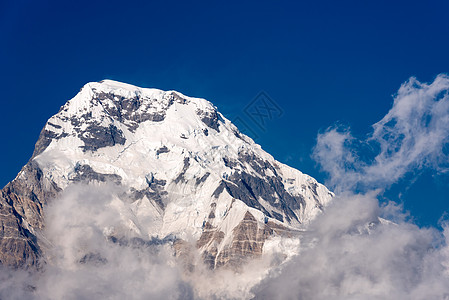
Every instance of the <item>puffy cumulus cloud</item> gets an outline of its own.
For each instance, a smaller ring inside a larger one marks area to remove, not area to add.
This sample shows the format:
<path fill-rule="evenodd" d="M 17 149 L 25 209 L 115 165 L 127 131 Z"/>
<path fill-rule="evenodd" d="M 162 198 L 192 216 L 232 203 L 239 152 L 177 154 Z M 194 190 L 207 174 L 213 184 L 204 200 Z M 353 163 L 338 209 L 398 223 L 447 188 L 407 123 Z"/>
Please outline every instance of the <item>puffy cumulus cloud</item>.
<path fill-rule="evenodd" d="M 335 199 L 318 218 L 314 220 L 301 240 L 299 254 L 287 264 L 275 270 L 253 290 L 258 299 L 449 299 L 449 225 L 442 223 L 443 231 L 432 228 L 421 228 L 408 222 L 402 208 L 393 202 L 380 205 L 377 198 L 383 191 L 406 175 L 430 167 L 436 174 L 447 171 L 448 161 L 449 115 L 449 77 L 441 74 L 430 84 L 419 83 L 414 77 L 402 85 L 395 97 L 393 107 L 382 120 L 373 125 L 373 132 L 363 141 L 352 136 L 349 128 L 333 127 L 318 136 L 313 156 L 330 176 L 329 185 L 337 191 Z"/>
<path fill-rule="evenodd" d="M 394 100 L 393 107 L 380 121 L 373 125 L 373 131 L 367 139 L 359 140 L 352 136 L 349 128 L 333 127 L 318 135 L 317 142 L 312 156 L 321 164 L 322 170 L 330 174 L 329 185 L 338 190 L 354 189 L 355 187 L 369 189 L 377 187 L 383 187 L 393 184 L 407 172 L 425 167 L 431 167 L 438 172 L 447 172 L 449 150 L 448 146 L 449 136 L 449 76 L 440 74 L 431 84 L 421 83 L 415 78 L 411 78 L 401 86 Z"/>
<path fill-rule="evenodd" d="M 311 224 L 306 235 L 301 240 L 302 244 L 299 254 L 281 269 L 274 272 L 253 290 L 259 299 L 449 299 L 449 248 L 446 246 L 449 238 L 448 228 L 443 234 L 434 229 L 423 229 L 406 222 L 394 223 L 378 218 L 383 209 L 379 206 L 375 194 L 357 195 L 345 194 L 337 197 L 331 206 Z"/>

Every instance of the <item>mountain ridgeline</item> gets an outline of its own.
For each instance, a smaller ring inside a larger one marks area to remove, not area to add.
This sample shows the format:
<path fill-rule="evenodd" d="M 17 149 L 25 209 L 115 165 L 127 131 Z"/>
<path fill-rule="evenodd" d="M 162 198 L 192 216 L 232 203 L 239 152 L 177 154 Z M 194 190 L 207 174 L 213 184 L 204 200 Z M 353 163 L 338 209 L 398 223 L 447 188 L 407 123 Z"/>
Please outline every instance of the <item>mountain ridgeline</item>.
<path fill-rule="evenodd" d="M 58 199 L 68 187 L 76 185 L 98 186 L 110 184 L 120 188 L 119 200 L 130 204 L 131 210 L 126 212 L 113 230 L 105 231 L 104 238 L 113 243 L 134 240 L 145 244 L 157 240 L 169 245 L 176 256 L 186 258 L 191 251 L 198 251 L 204 263 L 212 269 L 225 267 L 238 268 L 244 261 L 264 255 L 267 243 L 274 243 L 297 236 L 332 198 L 333 194 L 311 177 L 277 161 L 252 140 L 243 134 L 209 102 L 203 99 L 188 97 L 178 92 L 143 88 L 108 80 L 86 84 L 76 96 L 61 107 L 60 111 L 48 120 L 41 132 L 32 157 L 16 177 L 1 190 L 0 203 L 0 263 L 12 267 L 38 268 L 49 261 L 46 250 L 51 246 L 46 241 L 46 206 Z M 80 253 L 79 262 L 83 263 L 90 253 Z"/>

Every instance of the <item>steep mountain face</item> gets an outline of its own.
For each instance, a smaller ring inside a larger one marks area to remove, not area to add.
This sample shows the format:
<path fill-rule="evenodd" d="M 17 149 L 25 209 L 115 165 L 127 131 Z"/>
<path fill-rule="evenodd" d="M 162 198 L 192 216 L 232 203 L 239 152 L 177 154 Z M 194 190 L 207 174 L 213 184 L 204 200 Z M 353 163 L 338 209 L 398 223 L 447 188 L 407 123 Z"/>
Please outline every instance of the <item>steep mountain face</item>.
<path fill-rule="evenodd" d="M 118 239 L 124 234 L 144 240 L 171 238 L 176 255 L 183 256 L 188 251 L 184 241 L 193 237 L 204 261 L 211 268 L 225 266 L 238 267 L 244 259 L 262 256 L 269 242 L 275 237 L 288 238 L 297 234 L 307 223 L 311 221 L 332 198 L 332 193 L 312 178 L 275 160 L 219 113 L 211 103 L 205 100 L 185 96 L 178 92 L 139 88 L 131 85 L 106 80 L 98 83 L 88 83 L 47 122 L 37 142 L 32 158 L 13 181 L 3 188 L 0 199 L 0 263 L 12 266 L 36 266 L 45 254 L 42 232 L 45 224 L 44 207 L 70 185 L 109 182 L 121 186 L 126 192 L 121 195 L 122 200 L 132 203 L 132 211 L 122 215 L 121 228 L 115 228 L 106 238 Z"/>

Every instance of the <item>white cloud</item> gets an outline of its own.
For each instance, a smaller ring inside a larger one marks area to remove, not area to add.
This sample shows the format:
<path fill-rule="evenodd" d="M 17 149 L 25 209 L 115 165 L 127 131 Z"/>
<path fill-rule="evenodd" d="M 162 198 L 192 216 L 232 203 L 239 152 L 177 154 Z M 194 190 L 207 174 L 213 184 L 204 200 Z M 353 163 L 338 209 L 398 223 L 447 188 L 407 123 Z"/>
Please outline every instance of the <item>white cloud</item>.
<path fill-rule="evenodd" d="M 383 119 L 373 125 L 373 131 L 367 139 L 359 140 L 352 136 L 348 128 L 333 127 L 318 136 L 313 156 L 320 164 L 323 170 L 330 175 L 329 185 L 337 189 L 344 190 L 362 186 L 369 189 L 378 188 L 384 188 L 394 183 L 409 171 L 415 171 L 425 167 L 430 167 L 439 172 L 446 172 L 448 168 L 448 154 L 447 147 L 449 136 L 449 77 L 445 75 L 440 75 L 430 84 L 420 83 L 417 79 L 411 78 L 401 86 L 394 100 L 393 106 Z M 362 160 L 360 156 L 367 156 L 372 158 Z"/>
<path fill-rule="evenodd" d="M 448 162 L 447 144 L 449 136 L 449 77 L 440 74 L 432 84 L 423 84 L 412 78 L 402 85 L 395 98 L 393 107 L 384 118 L 374 125 L 372 134 L 366 140 L 359 140 L 353 137 L 348 128 L 334 127 L 319 135 L 313 156 L 330 176 L 329 183 L 337 193 L 335 200 L 308 228 L 308 234 L 301 239 L 301 247 L 299 255 L 283 268 L 273 273 L 254 289 L 258 299 L 438 299 L 449 299 L 449 226 L 443 224 L 443 233 L 433 228 L 422 228 L 407 222 L 402 209 L 393 203 L 380 206 L 376 196 L 408 173 L 413 173 L 424 168 L 432 168 L 436 174 L 447 171 Z M 394 223 L 381 218 L 387 215 Z M 431 198 L 422 200 L 431 202 Z"/>
<path fill-rule="evenodd" d="M 168 247 L 152 245 L 150 243 L 138 244 L 114 243 L 107 239 L 110 234 L 115 234 L 119 237 L 131 238 L 136 236 L 135 233 L 123 231 L 120 223 L 127 219 L 121 216 L 126 209 L 126 203 L 118 199 L 121 190 L 111 185 L 92 186 L 76 185 L 68 188 L 46 208 L 47 221 L 44 235 L 46 239 L 46 263 L 40 272 L 34 274 L 21 271 L 3 271 L 4 276 L 7 280 L 0 288 L 0 295 L 11 300 L 11 291 L 17 294 L 17 299 L 182 299 L 192 299 L 192 288 L 183 279 L 171 251 Z"/>
<path fill-rule="evenodd" d="M 247 299 L 250 295 L 250 288 L 261 280 L 271 262 L 271 257 L 255 260 L 248 264 L 242 272 L 236 273 L 228 269 L 210 270 L 203 264 L 201 256 L 196 252 L 195 241 L 191 241 L 190 263 L 196 265 L 192 273 L 183 268 L 185 262 L 176 258 L 170 245 L 154 245 L 144 237 L 136 243 L 132 243 L 133 238 L 139 237 L 139 232 L 130 230 L 130 217 L 126 213 L 130 208 L 128 203 L 120 199 L 124 194 L 120 188 L 112 184 L 94 185 L 75 185 L 67 188 L 46 207 L 46 227 L 41 239 L 45 238 L 46 263 L 41 271 L 37 273 L 18 270 L 0 270 L 0 299 L 179 299 Z M 110 236 L 121 238 L 120 242 L 112 242 Z"/>
<path fill-rule="evenodd" d="M 446 245 L 449 238 L 449 230 L 445 230 L 444 235 L 432 228 L 423 229 L 407 222 L 395 223 L 384 221 L 379 222 L 377 218 L 383 211 L 378 204 L 375 193 L 363 195 L 355 195 L 347 194 L 339 196 L 327 210 L 310 226 L 308 235 L 303 238 L 300 253 L 281 271 L 279 276 L 270 276 L 255 289 L 257 299 L 428 299 L 449 299 L 449 275 L 448 271 L 449 249 Z"/>

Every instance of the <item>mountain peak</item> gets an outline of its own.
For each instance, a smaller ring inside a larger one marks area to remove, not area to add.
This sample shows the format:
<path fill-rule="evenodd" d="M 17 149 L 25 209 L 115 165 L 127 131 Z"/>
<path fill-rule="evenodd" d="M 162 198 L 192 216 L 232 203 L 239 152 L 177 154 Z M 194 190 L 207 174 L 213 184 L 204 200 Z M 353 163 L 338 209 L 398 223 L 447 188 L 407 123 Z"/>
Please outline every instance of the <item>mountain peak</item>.
<path fill-rule="evenodd" d="M 48 120 L 37 142 L 32 159 L 11 184 L 14 188 L 7 193 L 11 199 L 15 197 L 11 191 L 24 191 L 24 195 L 42 195 L 38 197 L 25 196 L 21 203 L 39 204 L 41 208 L 28 213 L 17 204 L 16 215 L 20 217 L 20 224 L 32 224 L 27 227 L 32 237 L 36 229 L 33 224 L 45 224 L 41 209 L 48 200 L 45 195 L 55 195 L 72 185 L 82 183 L 86 185 L 110 182 L 120 186 L 125 192 L 117 196 L 127 209 L 119 214 L 124 216 L 115 232 L 131 232 L 132 236 L 146 240 L 158 237 L 176 236 L 179 241 L 192 237 L 198 241 L 197 247 L 212 268 L 227 265 L 238 265 L 242 259 L 262 255 L 264 242 L 272 236 L 289 237 L 315 217 L 332 197 L 331 193 L 323 186 L 310 177 L 277 161 L 252 140 L 243 134 L 210 103 L 204 99 L 189 97 L 177 92 L 142 88 L 114 81 L 105 80 L 86 84 L 80 92 L 63 106 L 59 112 Z M 31 187 L 29 182 L 36 182 Z"/>
<path fill-rule="evenodd" d="M 134 85 L 117 81 L 108 79 L 104 79 L 98 82 L 92 82 L 88 83 L 89 85 L 94 84 L 100 84 L 103 86 L 107 86 L 111 88 L 119 89 L 134 90 L 142 90 L 143 88 L 138 87 Z"/>

